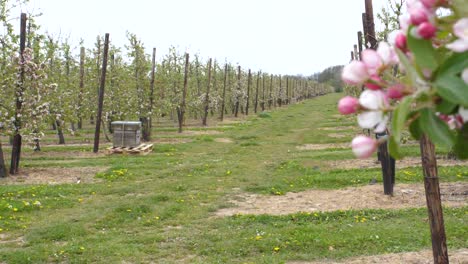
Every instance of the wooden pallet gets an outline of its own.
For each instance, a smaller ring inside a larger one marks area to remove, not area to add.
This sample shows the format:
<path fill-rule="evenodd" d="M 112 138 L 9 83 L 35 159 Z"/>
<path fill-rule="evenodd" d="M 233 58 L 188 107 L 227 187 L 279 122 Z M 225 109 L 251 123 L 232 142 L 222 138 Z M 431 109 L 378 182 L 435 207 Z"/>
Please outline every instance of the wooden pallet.
<path fill-rule="evenodd" d="M 153 146 L 153 144 L 145 144 L 143 143 L 136 147 L 113 147 L 107 148 L 108 155 L 109 154 L 135 154 L 146 155 L 152 152 Z"/>

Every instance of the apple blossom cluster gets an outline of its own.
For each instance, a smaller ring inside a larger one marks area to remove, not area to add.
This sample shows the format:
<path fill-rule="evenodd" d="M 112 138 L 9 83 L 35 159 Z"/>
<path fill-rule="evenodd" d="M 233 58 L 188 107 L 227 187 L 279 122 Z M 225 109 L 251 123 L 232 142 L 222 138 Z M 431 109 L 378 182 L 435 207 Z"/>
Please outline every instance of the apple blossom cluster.
<path fill-rule="evenodd" d="M 460 12 L 463 1 L 453 2 L 445 0 L 407 0 L 407 13 L 400 17 L 400 29 L 395 35 L 391 44 L 384 42 L 379 43 L 377 50 L 367 49 L 362 52 L 360 61 L 355 60 L 343 68 L 342 79 L 345 83 L 365 88 L 358 98 L 347 96 L 341 99 L 338 104 L 338 110 L 342 115 L 357 114 L 357 123 L 364 129 L 370 129 L 377 133 L 389 132 L 388 125 L 392 113 L 399 116 L 391 121 L 391 131 L 390 136 L 392 157 L 397 155 L 401 130 L 403 126 L 413 124 L 412 135 L 417 138 L 421 133 L 425 133 L 436 143 L 440 142 L 452 148 L 466 149 L 468 142 L 468 19 L 466 13 Z M 351 143 L 354 154 L 359 158 L 366 158 L 371 156 L 381 141 L 365 136 L 357 136 Z M 444 17 L 435 12 L 441 7 L 450 10 L 450 16 Z M 401 76 L 394 74 L 396 68 L 405 74 Z"/>

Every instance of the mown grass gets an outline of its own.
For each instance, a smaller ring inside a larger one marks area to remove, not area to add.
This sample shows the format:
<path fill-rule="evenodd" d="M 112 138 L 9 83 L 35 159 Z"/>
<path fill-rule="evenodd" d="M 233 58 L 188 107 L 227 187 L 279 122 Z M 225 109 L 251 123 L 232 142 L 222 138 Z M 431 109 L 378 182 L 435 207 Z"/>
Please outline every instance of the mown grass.
<path fill-rule="evenodd" d="M 348 142 L 359 129 L 339 130 L 347 135 L 342 138 L 330 137 L 324 127 L 339 127 L 355 125 L 350 117 L 339 117 L 334 105 L 341 95 L 332 94 L 251 117 L 247 120 L 222 129 L 224 133 L 217 135 L 191 135 L 192 142 L 181 144 L 157 144 L 154 151 L 146 156 L 120 155 L 75 155 L 91 152 L 92 146 L 44 146 L 41 153 L 26 152 L 26 156 L 22 161 L 22 168 L 29 169 L 49 167 L 75 168 L 84 167 L 110 167 L 105 171 L 97 174 L 95 183 L 48 185 L 0 185 L 0 238 L 4 241 L 0 250 L 0 261 L 11 263 L 117 263 L 124 261 L 138 263 L 283 263 L 288 260 L 340 259 L 350 256 L 419 250 L 430 248 L 426 209 L 342 211 L 322 213 L 300 213 L 283 216 L 263 215 L 259 216 L 243 215 L 222 218 L 214 217 L 212 212 L 230 206 L 228 196 L 237 191 L 254 192 L 267 195 L 278 195 L 310 189 L 334 189 L 367 184 L 374 176 L 380 182 L 380 169 L 324 169 L 324 161 L 353 159 L 350 149 L 331 148 L 326 150 L 302 151 L 295 147 L 305 144 Z M 465 224 L 468 219 L 467 207 L 444 209 L 449 248 L 466 248 L 468 231 Z M 439 167 L 441 181 L 468 181 L 468 166 Z M 397 183 L 420 183 L 422 179 L 420 168 L 406 168 L 396 172 Z M 417 156 L 417 146 L 407 146 L 402 149 L 407 155 Z M 172 127 L 155 129 L 168 132 L 165 137 L 178 137 Z M 231 138 L 233 143 L 215 142 L 216 137 Z M 307 166 L 308 160 L 314 160 L 314 166 Z M 439 149 L 440 156 L 447 150 Z"/>

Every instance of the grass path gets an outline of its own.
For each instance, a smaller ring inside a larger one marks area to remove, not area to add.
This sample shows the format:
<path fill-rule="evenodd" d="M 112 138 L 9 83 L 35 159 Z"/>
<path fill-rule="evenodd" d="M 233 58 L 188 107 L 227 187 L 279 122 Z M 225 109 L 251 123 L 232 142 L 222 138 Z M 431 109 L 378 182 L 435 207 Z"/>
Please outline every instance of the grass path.
<path fill-rule="evenodd" d="M 265 195 L 280 195 L 312 189 L 326 190 L 365 185 L 373 178 L 381 175 L 378 168 L 354 169 L 326 168 L 330 161 L 348 161 L 353 158 L 350 150 L 345 148 L 332 148 L 316 150 L 302 150 L 296 147 L 308 144 L 332 144 L 349 142 L 358 131 L 353 118 L 339 116 L 335 109 L 336 102 L 341 95 L 332 94 L 246 119 L 216 133 L 188 133 L 181 137 L 191 139 L 185 144 L 157 144 L 154 152 L 146 156 L 134 156 L 76 155 L 91 152 L 91 146 L 44 147 L 42 155 L 30 155 L 22 161 L 26 170 L 45 167 L 66 169 L 111 167 L 105 172 L 99 173 L 93 183 L 49 185 L 0 185 L 0 262 L 11 263 L 152 263 L 282 263 L 293 260 L 343 259 L 347 257 L 419 250 L 430 248 L 426 211 L 419 208 L 396 210 L 367 209 L 354 211 L 308 212 L 283 215 L 238 215 L 221 218 L 214 216 L 218 210 L 233 206 L 228 200 L 232 194 L 241 192 Z M 468 232 L 465 224 L 468 220 L 467 207 L 445 209 L 449 248 L 466 248 Z M 441 168 L 440 173 L 444 182 L 466 181 L 468 177 L 468 166 L 461 165 Z M 420 183 L 422 179 L 420 169 L 411 167 L 397 172 L 397 182 Z M 160 128 L 163 133 L 156 138 L 178 138 L 177 133 L 168 128 Z M 406 155 L 416 156 L 418 146 L 404 147 Z M 444 149 L 438 149 L 439 155 L 444 153 Z"/>

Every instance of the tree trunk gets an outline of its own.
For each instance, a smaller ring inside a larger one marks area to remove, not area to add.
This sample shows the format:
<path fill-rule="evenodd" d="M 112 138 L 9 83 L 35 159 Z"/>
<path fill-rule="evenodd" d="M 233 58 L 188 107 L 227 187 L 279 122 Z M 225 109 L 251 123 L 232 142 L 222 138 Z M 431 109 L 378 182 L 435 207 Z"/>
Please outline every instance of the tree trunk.
<path fill-rule="evenodd" d="M 430 140 L 427 135 L 423 134 L 420 140 L 420 144 L 422 163 L 424 178 L 424 183 L 428 212 L 430 227 L 432 244 L 434 263 L 437 264 L 447 264 L 449 263 L 444 224 L 443 214 L 440 195 L 439 180 L 438 176 L 435 152 L 435 148 L 433 144 Z"/>
<path fill-rule="evenodd" d="M 155 115 L 153 114 L 154 108 L 154 94 L 155 78 L 156 58 L 156 48 L 153 48 L 152 63 L 151 77 L 150 86 L 150 112 L 151 114 L 149 118 L 149 129 L 148 140 L 150 140 L 151 136 L 151 128 L 153 127 L 152 122 L 152 117 Z"/>
<path fill-rule="evenodd" d="M 1 142 L 0 143 L 0 178 L 3 178 L 8 176 L 4 158 L 3 150 Z"/>
<path fill-rule="evenodd" d="M 257 77 L 256 87 L 255 100 L 254 109 L 254 113 L 257 113 L 258 105 L 259 88 L 260 80 L 260 72 L 258 72 Z"/>
<path fill-rule="evenodd" d="M 96 117 L 96 124 L 94 142 L 93 152 L 96 153 L 99 151 L 99 146 L 100 130 L 103 107 L 104 93 L 106 75 L 107 65 L 108 56 L 109 44 L 109 33 L 106 33 L 105 36 L 104 51 L 103 58 L 101 75 L 99 92 L 98 103 L 98 109 Z"/>
<path fill-rule="evenodd" d="M 59 138 L 59 144 L 65 144 L 65 140 L 63 132 L 63 129 L 61 125 L 59 120 L 57 120 L 55 121 L 57 128 L 57 134 Z"/>
<path fill-rule="evenodd" d="M 81 46 L 80 51 L 80 79 L 79 86 L 78 105 L 78 129 L 82 129 L 83 119 L 82 113 L 83 111 L 82 107 L 83 103 L 84 87 L 84 72 L 85 48 Z"/>

